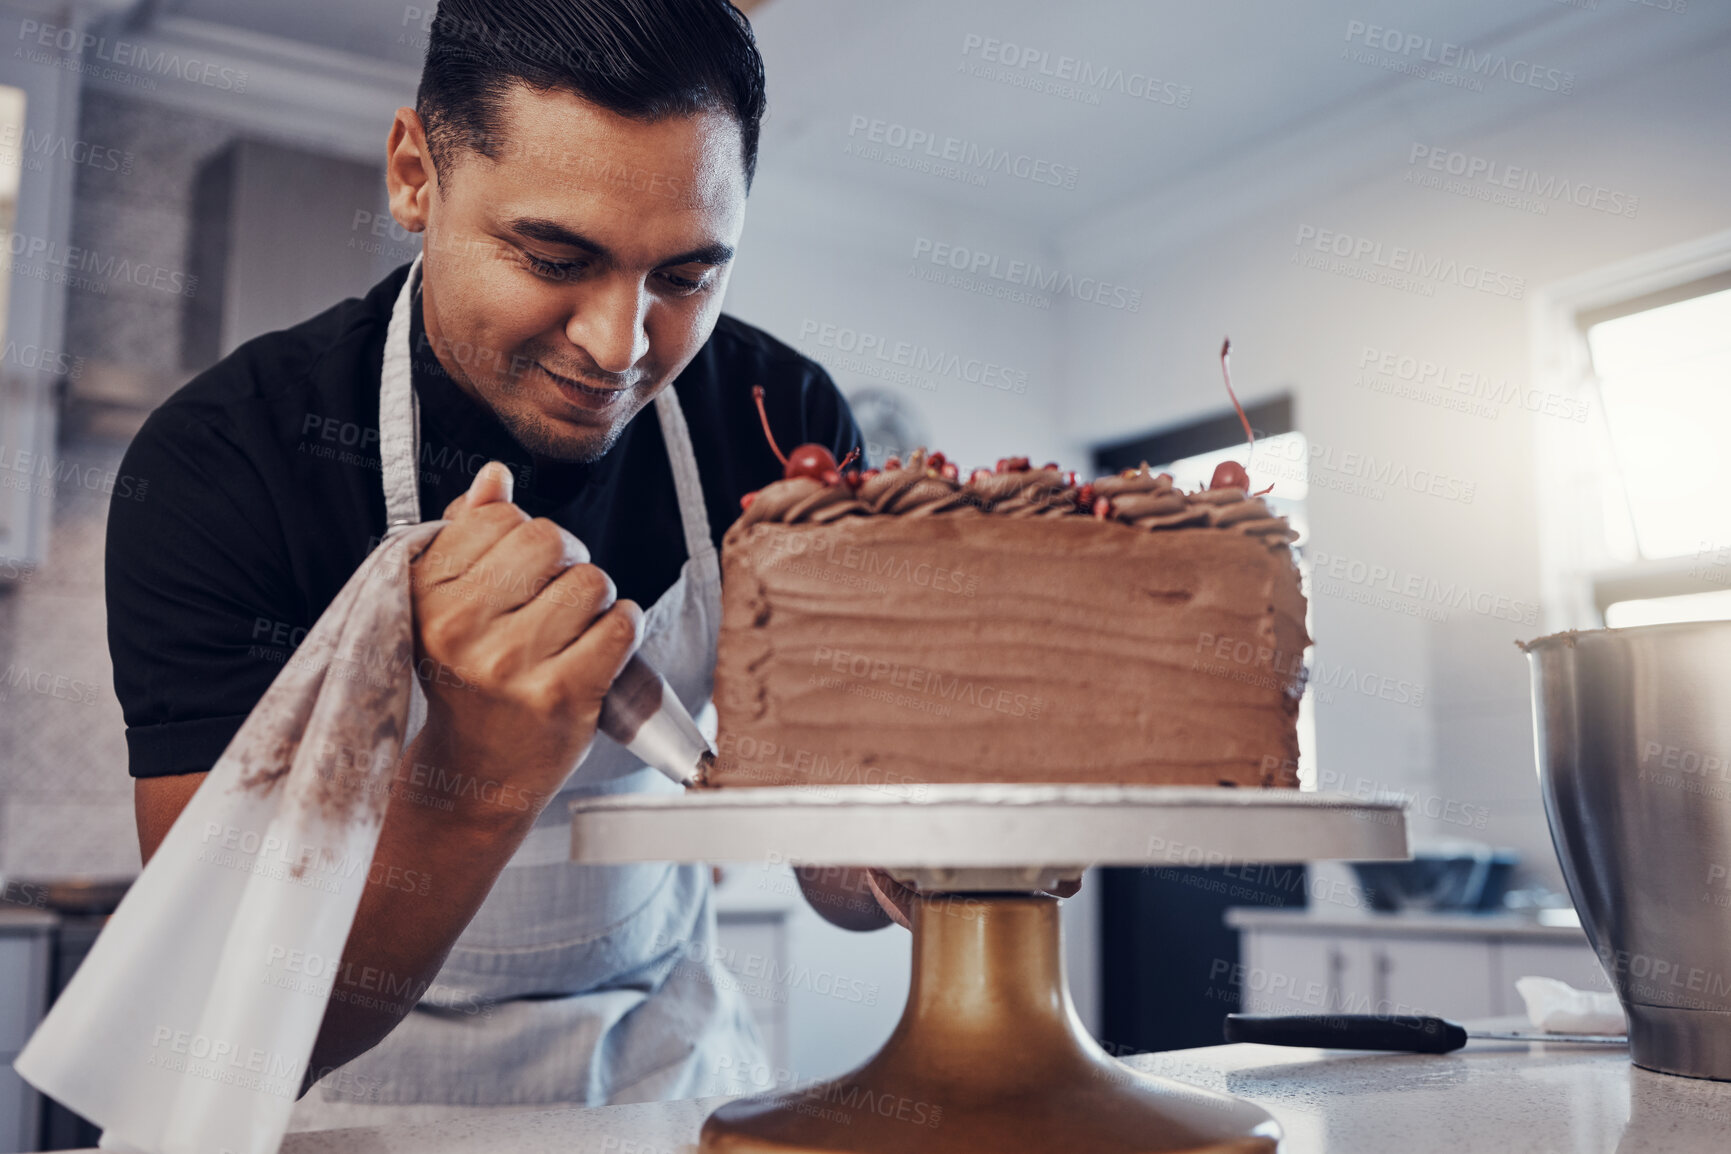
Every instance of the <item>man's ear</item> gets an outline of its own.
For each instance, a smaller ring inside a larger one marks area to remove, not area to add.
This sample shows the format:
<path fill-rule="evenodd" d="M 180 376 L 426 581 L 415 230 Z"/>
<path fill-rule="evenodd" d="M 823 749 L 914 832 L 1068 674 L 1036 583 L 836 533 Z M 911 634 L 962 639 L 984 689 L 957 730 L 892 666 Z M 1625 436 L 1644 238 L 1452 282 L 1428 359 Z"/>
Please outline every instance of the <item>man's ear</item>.
<path fill-rule="evenodd" d="M 431 200 L 437 190 L 437 178 L 422 122 L 414 108 L 404 106 L 397 110 L 388 138 L 386 172 L 390 211 L 397 223 L 409 232 L 420 233 L 427 228 Z"/>

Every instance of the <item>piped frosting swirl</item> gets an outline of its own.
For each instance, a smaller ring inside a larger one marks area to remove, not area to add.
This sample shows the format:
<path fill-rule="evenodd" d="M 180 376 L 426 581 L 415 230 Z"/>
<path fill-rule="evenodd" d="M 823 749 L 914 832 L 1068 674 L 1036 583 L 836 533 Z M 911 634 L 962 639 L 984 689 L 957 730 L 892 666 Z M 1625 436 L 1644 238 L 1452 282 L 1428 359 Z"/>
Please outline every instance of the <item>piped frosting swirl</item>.
<path fill-rule="evenodd" d="M 1070 485 L 1071 475 L 1052 468 L 983 473 L 965 481 L 945 477 L 940 470 L 930 467 L 924 450 L 916 450 L 900 468 L 887 469 L 862 479 L 856 489 L 847 484 L 827 485 L 806 476 L 774 482 L 757 492 L 734 527 L 736 531 L 762 522 L 826 524 L 846 517 L 889 515 L 914 517 L 991 515 L 1024 518 L 1088 517 L 1097 515 L 1086 500 L 1107 499 L 1103 518 L 1150 531 L 1185 528 L 1218 528 L 1256 537 L 1272 548 L 1281 548 L 1298 537 L 1285 518 L 1273 514 L 1261 499 L 1236 488 L 1184 492 L 1176 487 L 1170 474 L 1153 474 L 1147 466 L 1099 479 L 1088 488 Z"/>

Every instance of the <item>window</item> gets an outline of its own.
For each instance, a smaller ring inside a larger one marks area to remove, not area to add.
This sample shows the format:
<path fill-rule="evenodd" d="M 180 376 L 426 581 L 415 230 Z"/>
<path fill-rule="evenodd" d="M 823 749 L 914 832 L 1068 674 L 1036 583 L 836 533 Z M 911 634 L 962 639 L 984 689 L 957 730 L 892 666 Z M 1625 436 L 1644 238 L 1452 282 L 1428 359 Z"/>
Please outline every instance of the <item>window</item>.
<path fill-rule="evenodd" d="M 1586 335 L 1616 457 L 1615 466 L 1638 555 L 1643 558 L 1679 557 L 1697 552 L 1705 535 L 1730 523 L 1726 500 L 1731 491 L 1731 455 L 1725 452 L 1725 431 L 1731 428 L 1731 288 L 1591 325 Z"/>
<path fill-rule="evenodd" d="M 1731 490 L 1731 457 L 1723 449 L 1724 432 L 1731 427 L 1731 289 L 1724 289 L 1592 325 L 1586 334 L 1615 456 L 1616 476 L 1622 492 L 1627 526 L 1607 526 L 1610 533 L 1625 532 L 1639 560 L 1690 557 L 1700 560 L 1696 575 L 1727 587 L 1714 591 L 1638 597 L 1605 605 L 1606 624 L 1611 627 L 1731 618 L 1731 515 L 1726 502 Z"/>
<path fill-rule="evenodd" d="M 1541 558 L 1545 571 L 1548 629 L 1615 627 L 1731 618 L 1731 459 L 1722 446 L 1731 423 L 1731 233 L 1722 233 L 1554 287 L 1534 302 L 1539 325 L 1535 367 L 1542 386 L 1580 400 L 1583 422 L 1535 421 L 1541 516 Z"/>

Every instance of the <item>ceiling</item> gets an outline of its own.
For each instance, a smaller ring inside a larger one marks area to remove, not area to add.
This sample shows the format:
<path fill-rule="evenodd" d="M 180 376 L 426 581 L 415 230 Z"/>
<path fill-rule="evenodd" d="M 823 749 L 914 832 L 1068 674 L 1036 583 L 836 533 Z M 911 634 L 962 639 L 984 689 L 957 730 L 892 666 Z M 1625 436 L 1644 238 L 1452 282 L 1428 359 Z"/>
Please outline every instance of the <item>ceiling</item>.
<path fill-rule="evenodd" d="M 1180 194 L 1190 202 L 1257 195 L 1259 183 L 1300 179 L 1305 157 L 1329 154 L 1336 172 L 1362 132 L 1438 135 L 1550 111 L 1571 96 L 1493 77 L 1478 91 L 1396 73 L 1424 55 L 1381 52 L 1382 66 L 1342 55 L 1365 47 L 1358 25 L 1399 29 L 1405 42 L 1449 43 L 1570 74 L 1577 94 L 1602 90 L 1633 70 L 1658 67 L 1679 54 L 1726 50 L 1731 43 L 1731 4 L 1691 6 L 1684 15 L 1619 0 L 1312 0 L 1302 4 L 1249 0 L 1066 0 L 777 0 L 761 5 L 755 21 L 770 80 L 770 113 L 763 135 L 763 170 L 881 196 L 912 198 L 1060 232 L 1094 227 L 1113 211 L 1162 211 L 1162 194 Z M 424 52 L 426 16 L 436 0 L 295 0 L 145 0 L 145 9 L 412 68 Z M 985 185 L 911 170 L 884 161 L 916 159 L 905 147 L 862 158 L 850 150 L 881 133 L 922 132 L 977 156 L 995 150 L 1044 164 L 1059 186 L 993 171 Z M 991 39 L 1044 55 L 1048 68 L 1067 55 L 1139 86 L 1144 77 L 1161 81 L 1157 101 L 1106 90 L 1082 101 L 1028 88 L 1039 68 L 1001 69 L 998 78 L 967 74 Z M 1281 165 L 1247 163 L 1261 154 L 1284 156 Z"/>

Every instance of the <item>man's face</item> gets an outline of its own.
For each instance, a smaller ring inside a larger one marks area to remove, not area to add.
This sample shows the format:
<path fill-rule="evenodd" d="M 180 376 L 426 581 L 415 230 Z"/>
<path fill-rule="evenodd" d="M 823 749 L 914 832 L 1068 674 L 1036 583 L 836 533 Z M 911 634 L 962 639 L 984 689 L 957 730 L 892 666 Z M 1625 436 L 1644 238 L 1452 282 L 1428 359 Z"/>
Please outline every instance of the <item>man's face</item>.
<path fill-rule="evenodd" d="M 558 460 L 593 461 L 609 450 L 632 417 L 687 365 L 714 328 L 744 217 L 745 193 L 740 137 L 736 121 L 722 112 L 644 122 L 621 117 L 565 91 L 536 92 L 519 84 L 500 101 L 498 159 L 462 150 L 423 194 L 425 323 L 432 352 L 463 389 L 489 406 L 516 439 L 533 454 Z"/>

